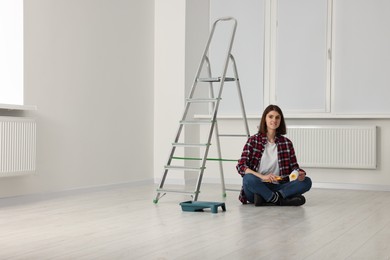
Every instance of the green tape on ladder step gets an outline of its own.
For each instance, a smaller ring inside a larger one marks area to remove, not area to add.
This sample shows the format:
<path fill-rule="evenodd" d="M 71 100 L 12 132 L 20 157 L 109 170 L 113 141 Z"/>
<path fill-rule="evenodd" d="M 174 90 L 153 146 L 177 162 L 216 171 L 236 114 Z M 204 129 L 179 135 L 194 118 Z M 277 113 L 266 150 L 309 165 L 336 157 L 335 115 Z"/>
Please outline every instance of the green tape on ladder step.
<path fill-rule="evenodd" d="M 239 160 L 235 159 L 230 159 L 210 158 L 206 158 L 206 160 L 213 161 L 225 161 L 236 162 Z M 202 158 L 186 157 L 172 157 L 172 159 L 183 160 L 200 160 L 198 161 L 202 160 Z"/>

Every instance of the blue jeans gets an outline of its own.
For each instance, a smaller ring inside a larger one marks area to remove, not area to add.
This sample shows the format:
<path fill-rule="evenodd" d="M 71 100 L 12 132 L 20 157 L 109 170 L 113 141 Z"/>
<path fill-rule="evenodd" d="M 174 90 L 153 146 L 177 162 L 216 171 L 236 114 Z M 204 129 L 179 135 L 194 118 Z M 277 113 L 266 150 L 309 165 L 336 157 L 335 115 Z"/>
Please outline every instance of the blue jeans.
<path fill-rule="evenodd" d="M 269 202 L 273 197 L 273 193 L 277 191 L 281 194 L 283 198 L 288 198 L 293 196 L 302 194 L 310 190 L 312 183 L 311 179 L 307 176 L 303 181 L 295 180 L 295 181 L 276 184 L 264 182 L 259 178 L 252 174 L 245 174 L 243 178 L 243 187 L 247 200 L 253 203 L 254 201 L 254 194 L 259 194 L 265 201 Z"/>

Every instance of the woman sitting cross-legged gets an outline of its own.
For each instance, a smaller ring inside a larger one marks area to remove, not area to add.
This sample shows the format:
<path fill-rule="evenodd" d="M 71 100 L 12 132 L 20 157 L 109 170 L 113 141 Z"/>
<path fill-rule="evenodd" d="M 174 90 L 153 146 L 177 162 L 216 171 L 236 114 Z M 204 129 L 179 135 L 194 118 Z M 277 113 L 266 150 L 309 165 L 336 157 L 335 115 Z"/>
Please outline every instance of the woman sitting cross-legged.
<path fill-rule="evenodd" d="M 262 117 L 258 133 L 250 137 L 247 141 L 243 149 L 241 157 L 236 167 L 239 173 L 243 178 L 243 186 L 239 198 L 242 204 L 253 203 L 257 206 L 272 205 L 287 206 L 299 206 L 304 204 L 306 200 L 302 194 L 310 190 L 312 183 L 310 178 L 306 176 L 306 172 L 299 167 L 292 142 L 284 136 L 286 133 L 286 126 L 283 114 L 280 108 L 275 105 L 269 105 L 264 111 Z M 294 180 L 290 180 L 289 176 L 294 171 L 298 177 Z"/>

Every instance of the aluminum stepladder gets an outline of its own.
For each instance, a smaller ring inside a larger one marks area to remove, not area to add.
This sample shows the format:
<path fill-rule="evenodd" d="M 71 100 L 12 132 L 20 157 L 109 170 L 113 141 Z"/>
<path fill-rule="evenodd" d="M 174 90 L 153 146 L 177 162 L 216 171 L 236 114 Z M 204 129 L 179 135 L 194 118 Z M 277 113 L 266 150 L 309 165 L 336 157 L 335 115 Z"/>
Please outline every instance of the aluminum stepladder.
<path fill-rule="evenodd" d="M 197 201 L 200 191 L 203 175 L 206 168 L 206 164 L 207 160 L 219 161 L 219 165 L 223 196 L 226 196 L 226 190 L 238 191 L 234 189 L 226 189 L 225 185 L 222 161 L 234 161 L 227 159 L 223 159 L 221 152 L 220 137 L 250 137 L 249 130 L 236 64 L 235 60 L 231 52 L 237 26 L 237 21 L 232 17 L 224 17 L 215 21 L 212 26 L 206 46 L 188 97 L 185 103 L 185 108 L 173 143 L 171 149 L 167 163 L 164 167 L 164 170 L 160 184 L 157 190 L 157 194 L 153 202 L 156 203 L 168 192 L 188 194 L 192 196 L 192 201 Z M 235 82 L 236 84 L 242 116 L 245 126 L 246 134 L 219 134 L 217 119 L 218 108 L 220 103 L 225 82 Z M 229 22 L 232 24 L 230 40 L 227 50 L 226 56 L 223 65 L 222 75 L 218 77 L 212 77 L 210 60 L 208 56 L 211 41 L 212 41 L 217 25 L 222 22 Z M 163 188 L 168 174 L 171 170 L 178 171 L 194 171 L 198 173 L 195 190 L 192 191 L 169 189 Z M 183 143 L 179 142 L 184 126 L 190 124 L 206 124 L 210 126 L 207 141 L 204 143 Z M 207 104 L 210 108 L 210 119 L 199 119 L 189 118 L 188 114 L 191 105 L 196 104 Z M 179 157 L 174 155 L 177 147 L 188 147 L 204 149 L 203 155 L 198 158 Z M 193 98 L 197 85 L 202 82 L 208 84 L 209 88 L 209 95 L 205 98 Z M 173 160 L 198 160 L 200 167 L 193 167 L 172 165 Z M 215 138 L 218 158 L 208 158 L 209 151 L 213 134 Z M 229 65 L 231 63 L 234 77 L 226 77 Z M 200 77 L 205 64 L 207 67 L 207 78 Z M 217 97 L 215 97 L 213 84 L 219 84 Z"/>

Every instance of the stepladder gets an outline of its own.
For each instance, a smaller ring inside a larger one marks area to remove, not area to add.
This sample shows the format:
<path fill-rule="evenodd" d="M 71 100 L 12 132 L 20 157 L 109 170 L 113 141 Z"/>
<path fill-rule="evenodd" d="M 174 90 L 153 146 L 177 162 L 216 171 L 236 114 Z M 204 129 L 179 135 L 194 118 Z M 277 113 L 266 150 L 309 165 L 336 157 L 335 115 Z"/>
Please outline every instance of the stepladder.
<path fill-rule="evenodd" d="M 212 26 L 210 32 L 203 54 L 190 90 L 185 102 L 184 110 L 169 153 L 157 191 L 156 197 L 152 202 L 157 203 L 162 197 L 168 193 L 180 193 L 192 196 L 192 201 L 197 201 L 199 196 L 202 181 L 206 168 L 207 162 L 214 161 L 218 163 L 219 167 L 222 192 L 222 196 L 226 195 L 225 181 L 223 167 L 223 162 L 228 161 L 233 159 L 223 158 L 221 146 L 220 137 L 250 137 L 249 130 L 237 67 L 235 58 L 232 53 L 232 49 L 237 27 L 237 22 L 235 18 L 231 17 L 223 17 L 215 21 Z M 244 133 L 220 134 L 218 123 L 218 110 L 223 98 L 223 90 L 225 85 L 231 87 L 235 85 L 237 92 L 237 101 L 240 105 L 241 115 L 244 127 Z M 222 67 L 218 74 L 213 75 L 211 67 L 212 63 L 210 57 L 210 46 L 213 41 L 214 35 L 222 23 L 229 28 L 226 51 L 220 58 L 220 62 L 216 62 Z M 196 182 L 193 189 L 175 189 L 167 187 L 166 181 L 173 172 L 185 174 L 190 172 L 196 176 Z M 199 129 L 201 124 L 207 131 L 204 140 L 188 141 L 184 134 L 186 130 L 196 127 Z M 194 116 L 201 111 L 207 111 L 208 117 L 200 119 Z M 210 149 L 216 149 L 216 158 L 209 158 L 209 153 Z"/>

